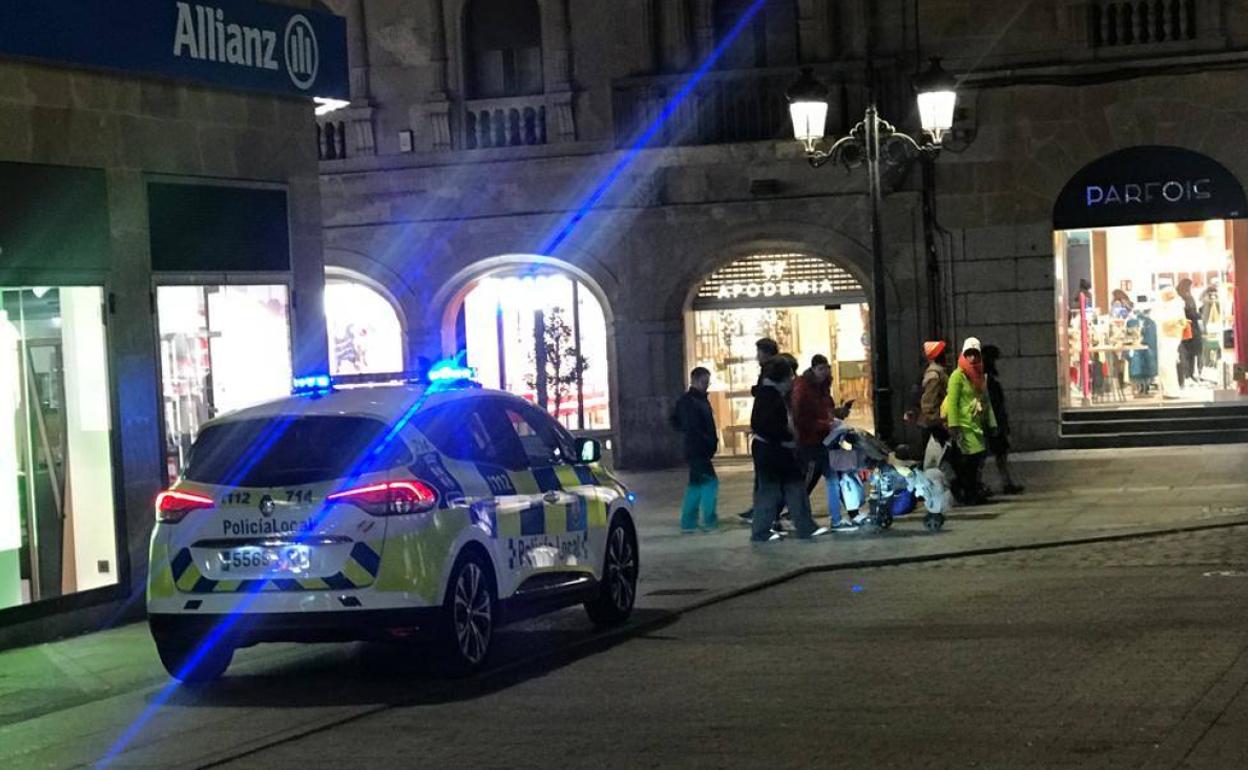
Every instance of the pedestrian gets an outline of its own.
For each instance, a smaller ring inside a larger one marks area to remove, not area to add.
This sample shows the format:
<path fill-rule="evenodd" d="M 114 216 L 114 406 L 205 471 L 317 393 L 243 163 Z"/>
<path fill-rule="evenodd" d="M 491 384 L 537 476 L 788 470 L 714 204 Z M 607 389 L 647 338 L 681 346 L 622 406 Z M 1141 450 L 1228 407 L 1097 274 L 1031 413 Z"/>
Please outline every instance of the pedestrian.
<path fill-rule="evenodd" d="M 805 539 L 826 533 L 829 529 L 816 527 L 813 521 L 805 491 L 803 470 L 796 453 L 796 439 L 786 398 L 793 382 L 793 370 L 787 361 L 779 359 L 769 362 L 757 391 L 751 415 L 752 444 L 751 449 L 757 486 L 754 496 L 752 540 L 758 542 L 779 540 L 781 535 L 771 530 L 782 503 L 789 507 L 797 537 Z"/>
<path fill-rule="evenodd" d="M 997 424 L 996 430 L 990 432 L 988 436 L 988 448 L 994 457 L 999 474 L 1003 483 L 1002 492 L 1007 495 L 1021 494 L 1025 489 L 1014 482 L 1009 463 L 1009 421 L 1003 388 L 999 378 L 997 362 L 1000 357 L 1000 349 L 994 345 L 987 345 L 982 349 L 983 367 L 986 378 L 990 405 Z"/>
<path fill-rule="evenodd" d="M 673 423 L 684 435 L 684 454 L 689 467 L 688 483 L 681 510 L 680 526 L 683 533 L 697 532 L 701 511 L 701 527 L 705 532 L 718 529 L 717 500 L 719 484 L 712 460 L 718 448 L 718 436 L 714 417 L 707 394 L 711 376 L 709 370 L 703 367 L 695 367 L 690 374 L 690 388 L 678 399 L 673 416 Z"/>
<path fill-rule="evenodd" d="M 927 366 L 922 376 L 917 422 L 922 432 L 922 447 L 926 458 L 929 444 L 933 439 L 942 450 L 948 444 L 949 434 L 941 414 L 941 408 L 947 392 L 949 377 L 947 369 L 947 344 L 941 340 L 924 342 L 923 348 Z"/>
<path fill-rule="evenodd" d="M 828 448 L 823 444 L 832 429 L 834 419 L 847 415 L 847 410 L 837 410 L 831 391 L 831 368 L 827 357 L 818 354 L 812 357 L 811 365 L 794 383 L 791 400 L 794 425 L 797 437 L 798 455 L 804 469 L 806 495 L 808 499 L 822 476 L 825 484 L 830 526 L 835 529 L 847 530 L 857 528 L 849 521 L 841 518 L 840 474 L 832 470 L 829 460 Z"/>
<path fill-rule="evenodd" d="M 956 474 L 954 485 L 955 496 L 962 504 L 977 505 L 987 501 L 981 486 L 980 477 L 987 450 L 985 438 L 988 431 L 995 429 L 997 425 L 988 396 L 986 378 L 983 367 L 980 343 L 977 338 L 971 337 L 964 342 L 957 369 L 951 374 L 942 411 L 946 418 L 951 440 L 958 450 L 955 462 Z"/>
<path fill-rule="evenodd" d="M 1177 285 L 1176 290 L 1184 305 L 1184 314 L 1187 324 L 1181 334 L 1182 338 L 1179 351 L 1180 357 L 1179 381 L 1181 387 L 1186 387 L 1189 382 L 1196 383 L 1198 371 L 1202 370 L 1201 351 L 1203 344 L 1202 317 L 1192 292 L 1193 281 L 1189 278 L 1182 278 Z"/>
<path fill-rule="evenodd" d="M 771 338 L 761 338 L 755 342 L 756 358 L 759 365 L 759 374 L 755 385 L 751 387 L 751 396 L 757 398 L 758 392 L 762 384 L 768 363 L 779 355 L 779 344 Z M 752 520 L 754 510 L 752 507 L 737 515 L 742 521 L 748 523 Z M 755 476 L 753 490 L 756 495 L 758 487 L 758 480 Z"/>

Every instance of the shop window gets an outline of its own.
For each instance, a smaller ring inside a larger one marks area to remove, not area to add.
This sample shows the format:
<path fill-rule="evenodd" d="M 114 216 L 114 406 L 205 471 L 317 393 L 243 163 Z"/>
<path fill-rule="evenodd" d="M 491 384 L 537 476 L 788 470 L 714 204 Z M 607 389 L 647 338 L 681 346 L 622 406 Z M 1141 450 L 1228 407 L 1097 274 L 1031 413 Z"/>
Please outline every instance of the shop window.
<path fill-rule="evenodd" d="M 360 281 L 348 278 L 330 276 L 326 281 L 324 306 L 330 346 L 330 369 L 332 375 L 347 374 L 396 372 L 404 370 L 404 336 L 398 313 L 392 303 L 379 291 Z"/>
<path fill-rule="evenodd" d="M 465 18 L 466 59 L 471 97 L 477 99 L 539 94 L 544 91 L 540 8 L 536 0 L 470 0 Z"/>
<path fill-rule="evenodd" d="M 99 287 L 37 287 L 29 288 L 0 288 L 0 480 L 0 609 L 118 583 L 115 514 L 111 447 L 110 389 L 102 311 L 103 293 Z"/>
<path fill-rule="evenodd" d="M 687 369 L 702 365 L 711 372 L 710 400 L 721 434 L 721 452 L 730 455 L 748 455 L 749 419 L 753 400 L 751 389 L 760 377 L 754 342 L 765 337 L 776 340 L 781 350 L 796 356 L 803 371 L 814 354 L 826 355 L 832 363 L 833 395 L 839 405 L 854 399 L 850 423 L 869 429 L 873 423 L 870 363 L 869 310 L 861 285 L 850 273 L 826 260 L 812 255 L 776 253 L 754 255 L 728 264 L 708 277 L 697 290 L 692 309 L 692 328 Z"/>
<path fill-rule="evenodd" d="M 555 416 L 566 428 L 574 430 L 606 430 L 610 429 L 606 324 L 604 310 L 594 294 L 582 283 L 560 273 L 518 275 L 499 274 L 482 279 L 466 294 L 458 321 L 468 364 L 475 369 L 482 384 L 516 393 Z"/>
<path fill-rule="evenodd" d="M 1248 223 L 1243 220 L 1207 220 L 1061 231 L 1057 233 L 1059 322 L 1058 331 L 1062 406 L 1069 409 L 1236 403 L 1242 400 L 1235 372 L 1242 367 L 1236 326 L 1243 314 L 1242 293 L 1235 281 L 1248 263 Z"/>
<path fill-rule="evenodd" d="M 291 376 L 287 286 L 281 285 L 197 285 L 193 286 L 160 286 L 157 290 L 158 327 L 160 340 L 166 459 L 169 478 L 174 480 L 186 467 L 189 450 L 203 423 L 218 415 L 289 395 Z"/>

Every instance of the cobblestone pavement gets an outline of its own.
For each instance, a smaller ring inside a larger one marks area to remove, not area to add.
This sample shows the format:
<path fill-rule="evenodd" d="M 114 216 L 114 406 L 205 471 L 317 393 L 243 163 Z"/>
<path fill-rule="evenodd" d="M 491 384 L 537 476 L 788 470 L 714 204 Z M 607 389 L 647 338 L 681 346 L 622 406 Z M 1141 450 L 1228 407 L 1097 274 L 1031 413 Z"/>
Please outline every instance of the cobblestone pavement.
<path fill-rule="evenodd" d="M 953 511 L 943 533 L 927 533 L 918 517 L 901 518 L 891 532 L 837 535 L 816 543 L 790 542 L 753 548 L 733 514 L 747 505 L 751 479 L 747 464 L 721 463 L 723 527 L 716 533 L 683 536 L 676 531 L 676 509 L 684 481 L 684 471 L 623 475 L 637 494 L 643 575 L 636 622 L 660 621 L 677 612 L 807 568 L 839 570 L 819 577 L 813 596 L 833 589 L 848 595 L 864 575 L 912 582 L 900 591 L 921 594 L 927 584 L 966 586 L 989 594 L 1017 581 L 1060 571 L 1063 580 L 1084 581 L 1088 597 L 1105 596 L 1098 585 L 1137 571 L 1165 587 L 1173 577 L 1156 578 L 1169 568 L 1212 596 L 1233 596 L 1247 583 L 1242 534 L 1248 528 L 1248 446 L 1047 453 L 1018 457 L 1018 470 L 1028 494 L 982 508 Z M 419 698 L 424 703 L 456 701 L 466 692 L 439 685 L 412 651 L 354 645 L 322 646 L 266 645 L 241 651 L 224 685 L 208 694 L 177 690 L 158 708 L 166 682 L 144 625 L 136 624 L 59 642 L 0 653 L 0 767 L 71 767 L 95 762 L 145 712 L 154 719 L 127 748 L 122 765 L 166 767 L 174 755 L 187 768 L 304 730 L 311 730 Z M 547 651 L 602 647 L 579 611 L 569 611 L 504 630 L 497 663 L 506 670 Z M 1186 527 L 1222 527 L 1202 532 L 1084 546 L 969 557 L 957 556 L 975 550 L 1026 548 L 1089 538 L 1121 537 Z M 897 623 L 908 616 L 912 636 L 927 623 L 926 603 L 908 600 L 888 603 Z M 1052 590 L 1039 583 L 1016 589 L 1023 605 L 1048 606 Z M 870 563 L 918 558 L 941 561 L 890 570 L 871 570 Z M 711 636 L 697 656 L 713 669 L 724 640 Z M 970 595 L 928 597 L 935 603 L 975 599 Z M 65 724 L 73 724 L 72 740 L 66 740 Z M 847 657 L 875 654 L 867 647 Z M 797 582 L 814 587 L 815 576 Z M 697 646 L 696 633 L 684 643 Z"/>
<path fill-rule="evenodd" d="M 223 767 L 287 766 L 330 769 L 344 759 L 369 766 L 416 755 L 429 765 L 617 767 L 1194 768 L 1242 769 L 1248 760 L 1248 616 L 1241 611 L 1248 598 L 1248 579 L 1207 576 L 1210 567 L 1235 568 L 1248 553 L 1248 528 L 1219 532 L 954 560 L 942 563 L 813 574 L 684 615 L 678 621 L 594 656 L 553 668 L 510 686 L 382 712 L 269 748 Z"/>

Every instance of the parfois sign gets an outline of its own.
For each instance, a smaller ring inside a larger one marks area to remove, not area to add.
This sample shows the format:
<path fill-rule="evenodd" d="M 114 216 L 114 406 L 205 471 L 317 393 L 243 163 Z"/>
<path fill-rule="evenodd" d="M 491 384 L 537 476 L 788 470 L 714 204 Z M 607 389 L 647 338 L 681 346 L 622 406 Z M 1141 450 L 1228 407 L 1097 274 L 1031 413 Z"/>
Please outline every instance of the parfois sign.
<path fill-rule="evenodd" d="M 1054 229 L 1063 230 L 1171 222 L 1237 218 L 1248 215 L 1248 207 L 1242 186 L 1227 169 L 1209 157 L 1181 148 L 1158 146 L 1143 146 L 1121 150 L 1099 159 L 1081 170 L 1066 184 L 1054 208 Z"/>
<path fill-rule="evenodd" d="M 239 89 L 289 95 L 346 99 L 349 91 L 344 21 L 336 16 L 307 9 L 241 0 L 214 0 L 205 4 L 180 0 L 129 0 L 123 13 L 117 13 L 117 3 L 104 0 L 6 0 L 0 4 L 0 53 L 46 60 L 51 62 L 105 68 Z"/>

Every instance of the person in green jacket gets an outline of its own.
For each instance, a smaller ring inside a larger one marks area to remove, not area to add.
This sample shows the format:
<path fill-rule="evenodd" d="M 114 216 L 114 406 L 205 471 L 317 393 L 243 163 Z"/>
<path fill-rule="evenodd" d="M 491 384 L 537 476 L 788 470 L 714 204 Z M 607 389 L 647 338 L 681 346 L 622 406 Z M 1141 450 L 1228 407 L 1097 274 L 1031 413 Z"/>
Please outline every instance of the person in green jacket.
<path fill-rule="evenodd" d="M 979 340 L 973 336 L 964 341 L 957 368 L 949 378 L 946 397 L 940 409 L 946 419 L 952 442 L 957 451 L 954 463 L 956 477 L 953 486 L 954 495 L 962 504 L 977 505 L 986 502 L 980 480 L 987 449 L 986 436 L 998 427 L 989 396 Z"/>

